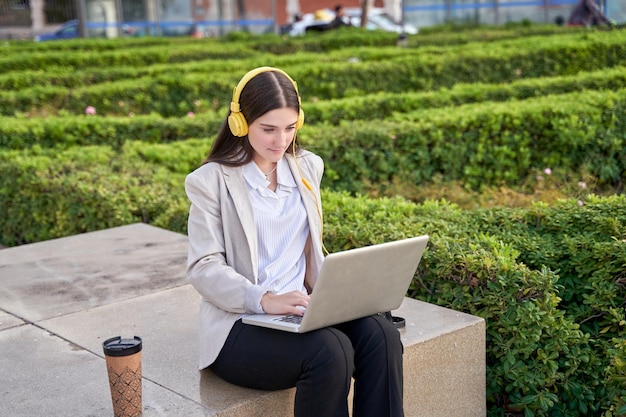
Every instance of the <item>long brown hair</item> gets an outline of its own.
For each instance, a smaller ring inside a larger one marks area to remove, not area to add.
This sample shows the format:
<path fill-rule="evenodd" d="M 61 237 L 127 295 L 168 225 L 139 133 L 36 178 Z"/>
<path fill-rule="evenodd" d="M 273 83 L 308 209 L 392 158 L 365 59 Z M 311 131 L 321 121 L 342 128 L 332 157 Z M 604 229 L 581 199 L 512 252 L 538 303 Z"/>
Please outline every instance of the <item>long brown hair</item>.
<path fill-rule="evenodd" d="M 300 113 L 300 101 L 294 83 L 285 75 L 277 71 L 266 71 L 258 74 L 248 81 L 241 91 L 239 102 L 242 114 L 249 125 L 269 111 L 282 108 L 293 108 L 296 112 Z M 226 118 L 222 125 L 209 153 L 203 164 L 210 162 L 216 162 L 230 166 L 239 166 L 244 165 L 251 161 L 253 156 L 253 149 L 248 140 L 248 136 L 238 137 L 232 134 Z M 286 152 L 293 153 L 293 141 Z M 294 135 L 294 141 L 296 141 L 296 135 Z"/>

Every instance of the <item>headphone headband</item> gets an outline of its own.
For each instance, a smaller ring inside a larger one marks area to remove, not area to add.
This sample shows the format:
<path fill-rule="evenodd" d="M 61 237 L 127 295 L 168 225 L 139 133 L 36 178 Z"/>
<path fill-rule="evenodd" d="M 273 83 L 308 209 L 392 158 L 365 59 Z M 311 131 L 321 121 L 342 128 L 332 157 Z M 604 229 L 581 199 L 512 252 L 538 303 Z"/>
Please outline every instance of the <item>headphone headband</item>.
<path fill-rule="evenodd" d="M 297 84 L 287 73 L 280 69 L 272 67 L 267 66 L 263 66 L 252 70 L 245 74 L 234 89 L 233 88 L 233 93 L 231 105 L 231 110 L 233 105 L 239 107 L 239 101 L 242 90 L 249 81 L 258 75 L 265 72 L 277 72 L 282 74 L 292 82 L 297 94 L 298 90 Z M 234 111 L 240 111 L 239 109 Z"/>
<path fill-rule="evenodd" d="M 296 125 L 296 129 L 300 129 L 304 122 L 304 115 L 301 106 L 300 96 L 298 90 L 297 83 L 284 71 L 274 67 L 264 66 L 252 70 L 245 74 L 233 90 L 233 94 L 230 106 L 231 113 L 228 118 L 228 122 L 231 132 L 238 137 L 244 137 L 248 132 L 248 124 L 241 112 L 239 100 L 243 89 L 251 79 L 264 72 L 277 72 L 285 76 L 293 85 L 297 96 L 300 109 L 298 120 Z"/>

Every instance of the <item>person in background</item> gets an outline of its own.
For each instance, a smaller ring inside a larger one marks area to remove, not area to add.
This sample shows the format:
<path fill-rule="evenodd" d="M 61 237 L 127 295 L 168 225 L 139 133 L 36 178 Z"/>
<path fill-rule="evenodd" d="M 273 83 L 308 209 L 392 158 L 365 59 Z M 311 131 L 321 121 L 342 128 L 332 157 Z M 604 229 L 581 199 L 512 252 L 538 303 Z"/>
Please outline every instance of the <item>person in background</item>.
<path fill-rule="evenodd" d="M 323 259 L 322 214 L 320 186 L 325 164 L 319 156 L 299 148 L 296 137 L 305 120 L 296 83 L 281 69 L 262 67 L 248 72 L 235 87 L 229 113 L 220 130 L 204 164 L 186 176 L 185 187 L 189 201 L 187 278 L 202 297 L 199 316 L 199 369 L 210 368 L 221 378 L 236 385 L 263 390 L 277 390 L 296 387 L 294 417 L 349 417 L 348 396 L 353 378 L 354 384 L 352 411 L 354 417 L 403 417 L 403 347 L 398 330 L 383 315 L 374 315 L 301 334 L 242 324 L 242 316 L 257 313 L 302 315 L 309 302 Z"/>
<path fill-rule="evenodd" d="M 292 22 L 281 26 L 280 29 L 280 34 L 288 34 L 292 29 L 295 23 L 302 21 L 302 17 L 300 13 L 298 13 L 294 15 L 293 20 Z"/>
<path fill-rule="evenodd" d="M 335 15 L 334 19 L 326 25 L 326 30 L 330 30 L 335 29 L 342 27 L 347 27 L 352 26 L 344 20 L 345 15 L 342 5 L 337 5 L 334 9 Z"/>
<path fill-rule="evenodd" d="M 602 12 L 594 0 L 579 0 L 579 1 L 572 11 L 568 20 L 568 26 L 589 26 L 612 25 L 612 23 Z"/>

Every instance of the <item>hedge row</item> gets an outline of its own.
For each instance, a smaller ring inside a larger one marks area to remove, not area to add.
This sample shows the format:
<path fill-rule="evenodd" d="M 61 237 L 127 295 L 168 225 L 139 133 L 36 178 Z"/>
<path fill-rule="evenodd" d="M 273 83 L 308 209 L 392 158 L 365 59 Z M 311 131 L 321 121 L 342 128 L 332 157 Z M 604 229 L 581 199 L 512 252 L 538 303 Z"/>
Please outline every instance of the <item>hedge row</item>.
<path fill-rule="evenodd" d="M 182 174 L 176 175 L 155 164 L 143 162 L 130 154 L 126 156 L 107 146 L 93 147 L 83 146 L 70 148 L 60 152 L 18 151 L 4 152 L 0 164 L 2 183 L 0 187 L 0 215 L 4 220 L 0 227 L 3 244 L 10 246 L 34 242 L 137 222 L 156 223 L 155 219 L 183 194 Z"/>
<path fill-rule="evenodd" d="M 239 59 L 250 55 L 253 51 L 245 44 L 234 44 L 228 49 L 214 43 L 185 43 L 173 48 L 168 45 L 144 46 L 133 48 L 117 48 L 110 50 L 99 50 L 79 49 L 73 53 L 62 51 L 35 52 L 22 54 L 0 55 L 0 73 L 12 71 L 37 70 L 45 72 L 47 68 L 61 67 L 69 71 L 83 69 L 87 67 L 135 66 L 170 63 L 169 64 L 205 59 Z"/>
<path fill-rule="evenodd" d="M 601 199 L 590 197 L 581 206 L 572 200 L 553 207 L 539 205 L 527 210 L 479 210 L 465 211 L 444 203 L 413 204 L 399 198 L 374 200 L 326 191 L 323 196 L 325 211 L 325 244 L 332 251 L 425 233 L 431 236 L 430 244 L 412 285 L 411 296 L 486 318 L 487 325 L 487 387 L 490 415 L 523 411 L 528 415 L 620 415 L 626 406 L 626 387 L 623 383 L 626 367 L 624 302 L 626 290 L 623 273 L 626 262 L 626 200 L 623 196 Z M 141 221 L 185 233 L 188 204 L 182 185 L 184 177 L 173 164 L 171 154 L 155 153 L 152 158 L 160 158 L 165 164 L 146 163 L 144 143 L 128 143 L 118 152 L 109 147 L 75 147 L 55 155 L 52 149 L 38 152 L 12 151 L 0 164 L 3 179 L 9 176 L 13 180 L 3 182 L 0 197 L 1 234 L 15 239 L 10 244 L 24 243 L 101 229 Z M 189 144 L 197 157 L 203 153 L 206 142 L 199 140 Z"/>
<path fill-rule="evenodd" d="M 32 69 L 8 72 L 0 74 L 0 86 L 2 90 L 14 92 L 36 87 L 60 87 L 73 88 L 90 85 L 96 83 L 113 82 L 128 79 L 136 79 L 149 76 L 170 75 L 179 76 L 190 73 L 202 73 L 207 76 L 211 76 L 217 73 L 222 74 L 227 74 L 238 71 L 242 68 L 252 68 L 269 64 L 279 67 L 300 65 L 314 62 L 319 63 L 320 59 L 317 53 L 302 52 L 292 55 L 278 55 L 251 50 L 249 55 L 240 59 L 223 59 L 217 60 L 211 57 L 200 59 L 192 59 L 186 62 L 179 62 L 174 65 L 170 62 L 162 63 L 146 63 L 142 65 L 117 65 L 109 67 L 93 67 L 72 69 L 62 66 L 48 66 L 44 69 Z M 369 62 L 393 59 L 406 54 L 405 50 L 394 48 L 378 48 L 354 47 L 333 51 L 324 56 L 324 62 L 344 62 L 351 58 Z"/>
<path fill-rule="evenodd" d="M 339 50 L 353 46 L 375 46 L 381 48 L 396 46 L 398 39 L 398 35 L 394 33 L 364 31 L 359 29 L 347 28 L 337 31 L 330 32 L 312 33 L 303 37 L 269 36 L 257 37 L 239 33 L 231 33 L 226 39 L 241 41 L 245 40 L 253 45 L 255 50 L 271 52 L 277 54 L 291 54 L 299 52 L 325 52 Z M 487 26 L 465 30 L 455 30 L 436 33 L 424 27 L 419 34 L 408 36 L 406 42 L 408 48 L 421 48 L 431 46 L 450 46 L 484 42 L 492 42 L 537 36 L 567 35 L 572 33 L 581 32 L 580 28 L 563 28 L 552 25 L 532 25 L 532 26 L 513 28 L 514 27 L 502 28 Z"/>
<path fill-rule="evenodd" d="M 402 54 L 385 60 L 368 61 L 367 56 L 381 54 L 365 49 L 355 52 L 354 59 L 343 62 L 312 63 L 308 61 L 303 64 L 282 65 L 299 83 L 300 90 L 305 100 L 351 97 L 378 92 L 398 93 L 446 88 L 462 82 L 502 83 L 514 81 L 520 78 L 565 75 L 623 65 L 626 54 L 626 31 L 606 34 L 602 32 L 583 35 L 550 38 L 539 45 L 518 40 L 492 44 L 488 51 L 475 45 Z M 0 93 L 0 111 L 5 115 L 12 115 L 16 112 L 32 112 L 45 103 L 48 110 L 64 110 L 77 114 L 87 106 L 96 104 L 105 113 L 119 114 L 117 103 L 124 102 L 134 114 L 156 112 L 165 116 L 181 116 L 199 96 L 211 102 L 227 103 L 232 92 L 232 86 L 244 71 L 251 67 L 240 61 L 241 71 L 234 71 L 231 63 L 222 71 L 171 74 L 165 73 L 155 76 L 134 77 L 114 82 L 68 89 L 64 87 L 42 86 Z M 270 59 L 266 64 L 273 65 Z"/>
<path fill-rule="evenodd" d="M 590 91 L 499 103 L 488 102 L 479 104 L 397 114 L 388 119 L 345 122 L 338 126 L 318 124 L 310 125 L 301 131 L 300 138 L 303 144 L 323 157 L 327 164 L 324 187 L 348 192 L 383 194 L 391 186 L 396 192 L 400 183 L 410 190 L 412 185 L 432 180 L 436 174 L 446 181 L 460 181 L 473 189 L 504 184 L 516 185 L 538 170 L 548 167 L 574 173 L 586 171 L 598 178 L 600 187 L 622 187 L 626 169 L 626 88 L 615 91 Z M 52 147 L 63 148 L 68 146 L 107 144 L 119 149 L 126 141 L 137 139 L 145 142 L 149 150 L 148 142 L 168 142 L 190 137 L 211 137 L 221 123 L 222 117 L 194 117 L 181 121 L 149 116 L 121 119 L 89 117 L 51 119 L 42 124 L 40 120 L 20 119 L 7 119 L 7 129 L 0 137 L 0 143 L 3 148 Z M 181 172 L 188 172 L 193 166 L 185 166 Z M 169 153 L 166 146 L 160 152 Z"/>
<path fill-rule="evenodd" d="M 327 165 L 323 186 L 336 190 L 346 190 L 352 193 L 370 192 L 383 195 L 387 187 L 404 184 L 408 187 L 431 180 L 436 173 L 446 180 L 460 180 L 468 186 L 479 188 L 487 185 L 514 184 L 540 169 L 548 167 L 575 173 L 585 169 L 592 173 L 604 183 L 619 188 L 626 171 L 626 117 L 626 89 L 616 91 L 573 93 L 558 97 L 561 104 L 557 106 L 553 97 L 544 97 L 513 103 L 491 103 L 462 107 L 455 113 L 446 108 L 394 116 L 398 121 L 386 120 L 360 121 L 336 126 L 312 125 L 302 130 L 300 138 L 304 145 L 322 156 Z M 51 129 L 45 145 L 58 148 L 46 151 L 41 142 L 31 142 L 32 147 L 19 154 L 5 151 L 0 154 L 3 193 L 7 199 L 19 200 L 12 187 L 18 175 L 14 170 L 28 174 L 29 170 L 19 167 L 23 160 L 36 159 L 38 155 L 55 155 L 62 148 L 74 145 L 101 144 L 107 144 L 116 150 L 134 143 L 131 138 L 140 138 L 133 152 L 144 163 L 161 165 L 165 156 L 173 172 L 181 175 L 193 169 L 201 160 L 187 157 L 195 152 L 196 140 L 167 145 L 147 143 L 173 140 L 191 133 L 198 133 L 197 137 L 206 137 L 206 119 L 190 118 L 181 133 L 177 121 L 147 117 L 133 118 L 132 130 L 125 123 L 121 133 L 109 117 L 101 124 L 97 118 L 85 117 L 83 121 L 75 118 L 59 119 L 50 124 Z M 18 121 L 25 131 L 16 130 L 5 138 L 17 138 L 20 146 L 29 143 L 28 134 L 37 130 Z M 194 154 L 207 154 L 209 140 L 202 151 Z"/>
<path fill-rule="evenodd" d="M 537 416 L 618 416 L 626 413 L 626 301 L 626 282 L 624 276 L 626 261 L 626 201 L 623 196 L 605 199 L 591 198 L 580 205 L 574 200 L 563 202 L 552 207 L 541 205 L 522 210 L 461 210 L 448 204 L 430 202 L 417 206 L 400 199 L 370 199 L 327 193 L 324 199 L 326 240 L 336 250 L 426 233 L 432 237 L 413 284 L 412 296 L 485 318 L 487 325 L 487 389 L 490 416 L 514 415 Z M 576 293 L 579 297 L 568 300 L 563 297 Z"/>
<path fill-rule="evenodd" d="M 204 52 L 217 48 L 243 50 L 255 59 L 240 66 L 249 67 L 264 65 L 268 60 L 275 60 L 272 65 L 281 66 L 290 61 L 302 62 L 307 60 L 305 52 L 330 52 L 338 59 L 345 59 L 353 55 L 367 60 L 380 59 L 405 54 L 407 50 L 396 50 L 386 47 L 394 44 L 397 35 L 384 33 L 347 33 L 339 31 L 332 34 L 321 34 L 317 37 L 301 37 L 289 38 L 273 36 L 253 36 L 246 34 L 233 34 L 227 38 L 197 41 L 181 38 L 129 38 L 111 40 L 89 39 L 40 43 L 18 42 L 6 43 L 0 50 L 0 90 L 8 91 L 37 86 L 53 85 L 71 88 L 81 85 L 170 72 L 182 72 L 202 70 L 213 73 L 218 65 L 221 72 L 227 72 L 232 59 L 216 61 L 211 54 L 207 60 Z M 558 34 L 569 36 L 577 32 L 577 28 L 564 30 L 551 25 L 525 28 L 519 31 L 489 28 L 458 33 L 442 33 L 410 36 L 411 42 L 415 47 L 434 46 L 446 46 L 476 42 L 492 42 L 536 35 Z M 138 66 L 127 60 L 127 53 L 146 57 L 146 48 L 148 58 Z M 81 52 L 80 67 L 75 67 L 76 59 L 63 60 L 63 56 L 73 52 Z M 107 57 L 90 60 L 92 55 L 111 54 L 121 50 L 125 51 L 120 58 Z M 362 49 L 369 45 L 379 54 L 375 59 L 370 52 L 363 58 Z M 103 66 L 103 58 L 116 67 Z M 309 54 L 310 59 L 319 59 L 319 54 Z M 172 66 L 170 60 L 176 61 L 179 65 Z M 148 63 L 151 68 L 143 68 Z M 193 52 L 187 49 L 190 44 Z M 155 57 L 155 51 L 161 50 Z M 18 64 L 12 63 L 14 58 Z M 297 57 L 291 58 L 297 52 Z M 330 59 L 327 53 L 325 59 Z"/>
<path fill-rule="evenodd" d="M 385 119 L 395 114 L 436 108 L 489 101 L 508 101 L 587 90 L 618 90 L 626 87 L 626 66 L 589 72 L 581 72 L 575 75 L 524 79 L 502 84 L 472 83 L 459 83 L 449 88 L 425 92 L 383 93 L 364 95 L 305 104 L 306 117 L 307 123 L 327 123 L 338 125 L 347 120 Z M 554 97 L 555 102 L 563 99 Z"/>
<path fill-rule="evenodd" d="M 67 39 L 62 42 L 28 42 L 30 41 L 5 42 L 3 46 L 0 50 L 0 56 L 7 56 L 21 54 L 56 52 L 74 53 L 86 50 L 93 51 L 109 51 L 118 49 L 133 48 L 142 48 L 156 46 L 164 46 L 175 47 L 180 44 L 184 44 L 189 43 L 189 39 L 181 37 L 123 37 L 121 38 L 108 39 L 102 38 Z"/>
<path fill-rule="evenodd" d="M 599 92 L 591 91 L 500 103 L 485 103 L 399 114 L 383 120 L 346 122 L 337 127 L 315 126 L 302 130 L 301 139 L 307 146 L 324 157 L 327 164 L 324 185 L 334 190 L 384 195 L 389 187 L 394 193 L 412 190 L 415 185 L 430 181 L 437 175 L 444 181 L 459 181 L 469 188 L 480 190 L 487 186 L 518 185 L 538 170 L 548 168 L 561 170 L 576 175 L 581 172 L 589 172 L 599 180 L 598 185 L 620 192 L 626 174 L 626 88 L 615 92 L 609 91 Z"/>
<path fill-rule="evenodd" d="M 119 148 L 127 141 L 138 140 L 148 143 L 165 143 L 197 137 L 213 137 L 223 120 L 226 114 L 207 113 L 192 117 L 187 117 L 179 119 L 171 118 L 164 118 L 158 115 L 140 115 L 131 117 L 63 116 L 47 118 L 0 117 L 0 149 L 55 148 L 68 148 L 76 146 L 103 145 L 109 145 L 115 148 Z"/>
<path fill-rule="evenodd" d="M 305 103 L 306 125 L 325 124 L 338 125 L 345 121 L 384 119 L 396 114 L 471 103 L 479 103 L 487 101 L 505 101 L 585 90 L 619 90 L 626 87 L 626 67 L 617 67 L 589 73 L 585 72 L 570 76 L 523 79 L 507 84 L 458 84 L 449 89 L 431 92 L 384 93 L 339 99 Z M 69 116 L 50 118 L 0 118 L 0 147 L 13 149 L 26 148 L 36 145 L 47 147 L 102 144 L 121 145 L 125 139 L 164 142 L 193 137 L 212 136 L 217 130 L 227 110 L 225 106 L 220 105 L 217 112 L 213 111 L 210 103 L 201 100 L 187 107 L 189 111 L 195 111 L 195 118 L 165 119 L 155 114 L 144 116 L 113 118 Z M 128 104 L 117 103 L 120 112 L 129 112 Z M 562 102 L 567 96 L 553 98 Z"/>
<path fill-rule="evenodd" d="M 306 36 L 296 37 L 269 35 L 258 36 L 243 32 L 231 32 L 225 37 L 190 41 L 200 44 L 211 44 L 215 43 L 226 45 L 242 42 L 248 43 L 253 50 L 271 52 L 277 54 L 292 54 L 298 52 L 325 52 L 342 49 L 351 46 L 362 46 L 367 45 L 381 47 L 394 46 L 397 40 L 397 33 L 373 32 L 357 29 L 348 31 L 336 31 L 329 33 L 311 33 Z M 419 34 L 408 36 L 408 45 L 412 48 L 428 46 L 447 46 L 481 42 L 489 42 L 533 36 L 567 35 L 573 33 L 587 31 L 586 28 L 559 27 L 554 25 L 535 25 L 515 27 L 509 25 L 505 27 L 486 26 L 461 29 L 457 27 L 452 30 L 437 30 L 437 28 L 423 28 Z M 0 56 L 5 55 L 59 51 L 70 53 L 87 49 L 94 51 L 106 51 L 117 49 L 143 48 L 154 46 L 164 46 L 176 48 L 180 45 L 189 43 L 190 39 L 182 37 L 140 37 L 133 38 L 101 39 L 97 38 L 38 43 L 32 42 L 8 42 L 0 51 Z"/>

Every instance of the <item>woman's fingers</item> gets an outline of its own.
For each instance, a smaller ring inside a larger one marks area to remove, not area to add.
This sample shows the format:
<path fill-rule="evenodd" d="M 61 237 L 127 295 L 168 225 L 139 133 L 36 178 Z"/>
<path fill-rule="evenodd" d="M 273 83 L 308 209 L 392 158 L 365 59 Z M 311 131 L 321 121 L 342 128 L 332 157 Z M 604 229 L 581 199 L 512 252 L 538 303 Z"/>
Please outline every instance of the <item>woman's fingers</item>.
<path fill-rule="evenodd" d="M 278 294 L 266 293 L 261 300 L 261 305 L 265 313 L 270 314 L 294 314 L 303 315 L 305 309 L 308 305 L 310 298 L 308 295 L 300 291 L 294 291 L 284 294 Z"/>

